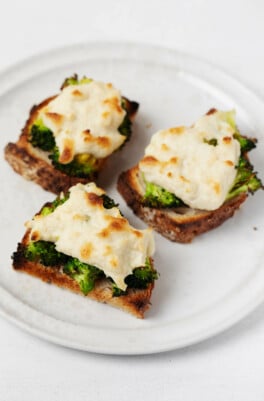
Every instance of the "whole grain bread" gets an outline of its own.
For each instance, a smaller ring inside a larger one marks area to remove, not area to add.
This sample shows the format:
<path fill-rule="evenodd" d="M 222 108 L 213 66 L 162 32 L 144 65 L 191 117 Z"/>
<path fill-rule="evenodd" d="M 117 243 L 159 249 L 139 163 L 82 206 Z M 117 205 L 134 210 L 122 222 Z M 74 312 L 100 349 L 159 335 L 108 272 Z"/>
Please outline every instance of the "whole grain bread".
<path fill-rule="evenodd" d="M 235 212 L 246 199 L 248 194 L 242 193 L 226 202 L 219 208 L 214 211 L 204 211 L 187 207 L 167 208 L 158 208 L 150 207 L 145 204 L 143 199 L 144 195 L 144 184 L 141 178 L 138 166 L 136 166 L 124 172 L 119 176 L 117 186 L 120 193 L 123 197 L 128 205 L 136 215 L 162 235 L 172 241 L 183 243 L 188 243 L 192 241 L 194 237 L 210 230 L 220 225 L 226 220 L 233 216 Z"/>
<path fill-rule="evenodd" d="M 129 313 L 138 318 L 144 318 L 144 313 L 150 308 L 150 300 L 153 288 L 154 288 L 154 282 L 148 285 L 146 289 L 136 289 L 128 288 L 125 295 L 117 296 L 113 296 L 112 287 L 112 282 L 108 279 L 104 278 L 96 281 L 94 288 L 86 296 L 101 303 L 105 303 Z M 25 258 L 25 253 L 24 251 L 29 241 L 30 231 L 28 230 L 25 234 L 22 240 L 18 245 L 17 250 L 13 255 L 13 267 L 15 270 L 27 273 L 40 279 L 47 283 L 56 285 L 82 295 L 79 285 L 76 281 L 63 272 L 61 266 L 44 266 L 43 264 L 31 261 Z"/>
<path fill-rule="evenodd" d="M 47 153 L 32 146 L 28 140 L 31 127 L 33 123 L 36 119 L 40 110 L 57 96 L 53 96 L 48 98 L 39 104 L 32 107 L 28 118 L 17 142 L 15 143 L 8 143 L 4 150 L 5 158 L 15 172 L 27 179 L 33 181 L 46 190 L 58 194 L 61 192 L 67 192 L 68 189 L 79 182 L 84 184 L 88 182 L 96 180 L 98 174 L 102 169 L 107 159 L 108 158 L 104 158 L 97 160 L 98 171 L 92 173 L 89 177 L 85 178 L 70 176 L 59 170 L 55 169 L 47 155 Z M 139 106 L 138 103 L 122 98 L 125 100 L 129 118 L 132 121 L 136 113 Z"/>

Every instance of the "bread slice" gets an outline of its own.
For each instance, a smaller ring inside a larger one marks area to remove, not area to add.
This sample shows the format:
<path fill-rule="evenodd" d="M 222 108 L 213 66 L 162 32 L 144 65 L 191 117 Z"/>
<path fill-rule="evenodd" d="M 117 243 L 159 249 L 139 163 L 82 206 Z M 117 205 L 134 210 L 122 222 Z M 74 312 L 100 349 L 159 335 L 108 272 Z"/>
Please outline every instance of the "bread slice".
<path fill-rule="evenodd" d="M 144 313 L 150 308 L 150 300 L 153 288 L 154 288 L 154 282 L 149 284 L 146 289 L 138 289 L 128 288 L 125 295 L 118 296 L 113 296 L 112 289 L 112 285 L 110 280 L 104 278 L 96 281 L 94 289 L 87 294 L 87 297 L 99 302 L 108 304 L 131 314 L 138 318 L 144 318 Z M 66 274 L 62 272 L 61 266 L 44 266 L 43 264 L 34 262 L 27 259 L 26 260 L 24 251 L 29 241 L 29 236 L 30 232 L 28 229 L 22 240 L 18 245 L 17 250 L 13 255 L 13 267 L 15 270 L 27 273 L 42 280 L 47 283 L 54 284 L 58 286 L 72 291 L 79 294 L 83 295 L 77 282 Z"/>
<path fill-rule="evenodd" d="M 123 173 L 119 176 L 117 187 L 120 193 L 136 215 L 162 235 L 172 241 L 183 243 L 188 243 L 192 241 L 195 236 L 208 231 L 220 225 L 226 220 L 234 215 L 235 212 L 246 199 L 248 194 L 242 193 L 226 202 L 218 209 L 214 211 L 205 211 L 194 209 L 188 207 L 166 208 L 157 208 L 146 206 L 143 201 L 144 193 L 144 184 L 141 179 L 138 166 L 136 166 Z"/>
<path fill-rule="evenodd" d="M 16 172 L 28 180 L 34 181 L 36 183 L 46 190 L 58 194 L 61 192 L 65 192 L 72 186 L 79 182 L 82 183 L 87 183 L 96 179 L 99 171 L 101 171 L 107 158 L 97 159 L 97 171 L 91 174 L 86 178 L 74 176 L 70 176 L 55 168 L 48 157 L 47 153 L 37 148 L 32 146 L 28 140 L 31 127 L 33 123 L 37 119 L 39 111 L 57 96 L 53 96 L 48 98 L 39 104 L 35 105 L 31 108 L 28 120 L 27 120 L 19 138 L 16 143 L 8 143 L 4 149 L 5 158 L 14 170 Z M 138 109 L 139 104 L 122 97 L 126 103 L 126 107 L 129 119 L 132 121 Z"/>
<path fill-rule="evenodd" d="M 71 201 L 72 187 L 68 196 L 63 201 L 64 205 L 56 203 L 61 200 L 61 195 L 53 203 L 49 202 L 44 205 L 31 222 L 27 222 L 27 230 L 13 255 L 13 268 L 18 271 L 24 272 L 41 279 L 47 283 L 56 285 L 86 296 L 94 300 L 111 305 L 130 313 L 138 318 L 143 318 L 145 312 L 149 309 L 151 296 L 157 274 L 151 256 L 154 251 L 152 233 L 148 230 L 137 230 L 130 226 L 119 210 L 116 205 L 111 204 L 106 206 L 103 199 L 94 192 L 84 192 L 84 202 L 90 202 L 93 208 L 87 209 L 81 204 L 80 210 L 76 208 L 76 197 L 73 208 L 68 204 L 67 208 L 59 211 L 59 221 L 63 221 L 63 213 L 67 213 L 67 222 L 63 224 L 62 228 L 58 228 L 56 236 L 63 238 L 63 247 L 67 249 L 66 253 L 57 254 L 56 248 L 45 248 L 45 255 L 49 256 L 43 260 L 39 253 L 33 255 L 28 253 L 28 245 L 39 246 L 37 242 L 44 238 L 48 242 L 47 231 L 55 209 L 66 206 L 67 200 Z M 139 281 L 138 276 L 127 272 L 129 280 L 123 290 L 116 286 L 118 279 L 114 281 L 108 276 L 124 274 L 123 260 L 120 256 L 130 261 L 127 271 L 130 272 L 133 265 L 133 258 L 139 260 L 144 259 L 146 254 L 148 260 L 147 264 L 148 272 L 154 271 L 150 278 L 146 278 L 145 271 L 143 281 Z M 89 282 L 90 277 L 94 277 L 92 285 L 86 292 L 77 277 L 85 281 L 84 271 L 85 263 L 80 262 L 74 253 L 75 257 L 71 256 L 71 248 L 80 249 L 80 253 L 85 260 L 89 269 L 94 266 L 89 266 L 90 261 L 94 260 L 93 264 L 96 265 L 95 260 L 105 260 L 105 265 L 109 267 L 109 260 L 112 268 L 108 274 L 90 272 L 87 277 Z M 40 228 L 32 228 L 33 223 L 42 219 L 46 219 L 44 223 L 44 237 Z M 95 188 L 94 183 L 84 185 L 78 184 L 74 188 L 85 188 L 89 186 Z M 54 232 L 54 219 L 50 229 L 52 237 Z M 129 244 L 132 254 L 129 254 L 129 249 L 121 250 Z M 93 260 L 89 258 L 91 254 L 95 255 Z M 75 220 L 81 223 L 76 227 Z M 78 270 L 79 262 L 83 267 Z M 72 242 L 76 238 L 76 247 Z M 106 196 L 108 202 L 113 200 Z M 102 220 L 106 223 L 102 227 Z M 52 241 L 45 244 L 52 245 Z M 118 210 L 107 211 L 113 208 Z M 100 190 L 99 194 L 105 192 Z M 70 262 L 70 267 L 66 264 Z M 95 213 L 95 217 L 91 216 Z M 100 255 L 104 255 L 104 259 Z"/>

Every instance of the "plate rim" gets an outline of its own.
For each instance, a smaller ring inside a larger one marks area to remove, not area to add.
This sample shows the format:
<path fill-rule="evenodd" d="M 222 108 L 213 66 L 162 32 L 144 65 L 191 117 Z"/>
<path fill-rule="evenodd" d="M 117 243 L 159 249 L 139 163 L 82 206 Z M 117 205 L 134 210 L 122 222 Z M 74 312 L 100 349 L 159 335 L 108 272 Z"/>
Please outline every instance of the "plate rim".
<path fill-rule="evenodd" d="M 264 301 L 264 291 L 254 294 L 251 301 L 242 307 L 240 311 L 234 316 L 219 323 L 217 327 L 213 327 L 206 332 L 202 332 L 192 338 L 188 338 L 173 345 L 169 344 L 154 346 L 147 349 L 142 344 L 133 349 L 121 349 L 115 348 L 111 349 L 100 346 L 90 346 L 86 344 L 75 343 L 44 331 L 40 327 L 36 327 L 28 322 L 26 322 L 14 313 L 11 315 L 7 307 L 5 309 L 5 299 L 7 299 L 15 305 L 20 304 L 19 307 L 23 307 L 24 303 L 5 289 L 0 282 L 0 315 L 25 331 L 45 340 L 70 348 L 97 353 L 116 355 L 139 355 L 159 353 L 182 348 L 195 344 L 217 335 L 236 324 L 250 313 Z M 90 47 L 104 47 L 121 48 L 139 49 L 149 51 L 161 52 L 169 54 L 173 57 L 177 56 L 183 59 L 196 60 L 200 65 L 214 70 L 223 78 L 232 83 L 247 94 L 258 103 L 263 106 L 263 99 L 240 80 L 236 79 L 229 73 L 210 62 L 206 61 L 201 58 L 191 54 L 166 47 L 149 44 L 128 42 L 110 41 L 92 41 L 63 46 L 44 51 L 26 58 L 0 71 L 0 82 L 7 77 L 15 73 L 19 69 L 21 74 L 35 63 L 41 63 L 41 60 L 45 59 L 52 54 L 56 56 L 59 53 L 69 53 L 79 48 Z M 5 96 L 12 88 L 16 87 L 17 83 L 1 88 L 0 97 Z M 57 321 L 54 317 L 48 316 L 48 317 Z M 50 71 L 49 67 L 44 71 Z M 263 255 L 262 251 L 261 260 Z"/>

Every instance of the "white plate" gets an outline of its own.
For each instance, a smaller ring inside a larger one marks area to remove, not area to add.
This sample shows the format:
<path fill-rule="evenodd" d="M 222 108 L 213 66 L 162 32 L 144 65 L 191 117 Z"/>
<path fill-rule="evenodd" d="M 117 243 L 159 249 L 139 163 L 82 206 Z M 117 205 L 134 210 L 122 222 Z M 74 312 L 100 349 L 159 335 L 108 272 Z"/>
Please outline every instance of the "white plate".
<path fill-rule="evenodd" d="M 23 223 L 32 217 L 42 204 L 54 197 L 36 185 L 23 179 L 12 171 L 8 164 L 1 158 L 1 262 L 0 279 L 0 307 L 2 315 L 33 334 L 59 344 L 88 351 L 112 354 L 136 354 L 153 353 L 178 348 L 201 341 L 229 327 L 253 310 L 264 298 L 263 234 L 264 220 L 262 192 L 249 199 L 235 216 L 219 228 L 194 240 L 193 244 L 183 245 L 170 242 L 155 233 L 156 245 L 155 264 L 160 274 L 152 298 L 152 307 L 144 320 L 139 320 L 122 312 L 74 294 L 12 270 L 10 256 L 24 233 Z M 57 92 L 63 78 L 75 72 L 113 83 L 129 98 L 140 102 L 140 108 L 132 140 L 122 151 L 115 154 L 99 181 L 119 203 L 123 212 L 135 226 L 142 228 L 144 224 L 132 214 L 116 191 L 115 187 L 118 173 L 135 164 L 142 155 L 152 133 L 159 129 L 180 124 L 190 124 L 211 107 L 237 110 L 237 120 L 242 132 L 259 138 L 258 148 L 252 152 L 251 158 L 260 174 L 264 176 L 263 156 L 264 150 L 263 134 L 264 130 L 263 104 L 260 99 L 238 82 L 213 66 L 184 54 L 155 47 L 126 44 L 95 43 L 70 47 L 50 52 L 30 59 L 0 74 L 0 111 L 1 149 L 9 141 L 15 141 L 32 105 Z"/>

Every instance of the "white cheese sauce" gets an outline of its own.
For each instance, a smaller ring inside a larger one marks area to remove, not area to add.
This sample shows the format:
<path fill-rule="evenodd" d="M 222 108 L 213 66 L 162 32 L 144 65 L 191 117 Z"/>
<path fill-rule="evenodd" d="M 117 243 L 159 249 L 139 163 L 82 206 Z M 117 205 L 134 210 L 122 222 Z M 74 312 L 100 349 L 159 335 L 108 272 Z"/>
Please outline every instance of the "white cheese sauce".
<path fill-rule="evenodd" d="M 121 215 L 118 208 L 105 209 L 103 205 L 100 196 L 105 193 L 93 183 L 85 184 L 78 184 L 70 189 L 70 195 L 69 199 L 55 209 L 51 214 L 45 215 L 36 215 L 33 220 L 26 223 L 27 227 L 31 229 L 31 236 L 38 240 L 50 241 L 55 243 L 56 250 L 70 256 L 78 258 L 82 262 L 93 265 L 104 271 L 105 275 L 112 278 L 120 289 L 125 290 L 127 286 L 124 281 L 125 277 L 132 273 L 134 268 L 145 265 L 146 259 L 154 253 L 154 241 L 151 229 L 138 230 L 129 225 L 128 221 Z"/>
<path fill-rule="evenodd" d="M 159 131 L 153 136 L 149 145 L 145 151 L 145 156 L 138 165 L 146 180 L 162 187 L 174 194 L 190 207 L 205 210 L 215 210 L 223 204 L 234 182 L 237 172 L 236 168 L 240 154 L 240 144 L 233 136 L 235 129 L 228 121 L 225 112 L 217 111 L 201 118 L 192 127 L 178 127 Z"/>
<path fill-rule="evenodd" d="M 125 140 L 125 136 L 121 135 L 118 130 L 125 116 L 125 111 L 121 105 L 122 100 L 120 92 L 111 84 L 95 81 L 91 81 L 90 83 L 67 86 L 51 101 L 40 111 L 38 117 L 42 119 L 45 126 L 49 128 L 53 133 L 61 156 L 59 161 L 62 163 L 69 163 L 76 154 L 85 153 L 91 154 L 97 158 L 102 158 L 106 157 L 122 145 Z"/>

